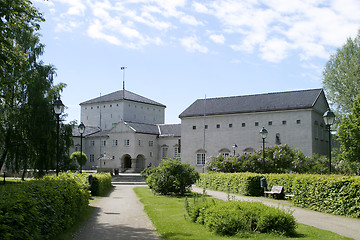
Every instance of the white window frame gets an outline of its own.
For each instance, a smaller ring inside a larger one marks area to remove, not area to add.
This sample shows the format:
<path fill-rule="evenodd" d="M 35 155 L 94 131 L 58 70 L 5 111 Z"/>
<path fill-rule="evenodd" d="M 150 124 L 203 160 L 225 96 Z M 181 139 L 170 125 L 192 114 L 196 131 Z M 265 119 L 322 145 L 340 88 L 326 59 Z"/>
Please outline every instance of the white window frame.
<path fill-rule="evenodd" d="M 166 159 L 168 156 L 168 147 L 166 146 L 167 147 L 162 147 L 161 150 L 161 159 Z"/>
<path fill-rule="evenodd" d="M 196 156 L 196 165 L 205 165 L 206 155 L 206 153 L 197 153 Z"/>
<path fill-rule="evenodd" d="M 124 139 L 124 146 L 130 146 L 130 140 L 128 139 Z"/>
<path fill-rule="evenodd" d="M 114 138 L 112 146 L 118 146 L 118 141 L 119 140 L 115 139 Z"/>
<path fill-rule="evenodd" d="M 153 147 L 154 146 L 154 142 L 155 141 L 151 140 L 149 142 L 149 147 Z"/>
<path fill-rule="evenodd" d="M 174 148 L 174 158 L 176 159 L 180 158 L 179 148 L 180 147 L 176 146 Z"/>

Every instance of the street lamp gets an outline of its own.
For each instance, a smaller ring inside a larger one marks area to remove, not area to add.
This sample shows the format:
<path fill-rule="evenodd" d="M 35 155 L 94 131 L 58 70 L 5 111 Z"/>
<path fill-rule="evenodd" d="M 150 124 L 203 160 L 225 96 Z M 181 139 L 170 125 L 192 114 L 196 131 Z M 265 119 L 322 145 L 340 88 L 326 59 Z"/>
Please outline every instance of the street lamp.
<path fill-rule="evenodd" d="M 323 119 L 328 129 L 329 135 L 329 154 L 328 152 L 329 158 L 329 174 L 331 174 L 331 124 L 332 126 L 335 120 L 335 115 L 328 107 L 328 109 L 323 115 Z"/>
<path fill-rule="evenodd" d="M 263 171 L 265 174 L 265 139 L 267 138 L 268 132 L 264 127 L 263 127 L 260 132 L 260 135 L 262 139 L 263 145 Z"/>
<path fill-rule="evenodd" d="M 80 157 L 80 173 L 82 173 L 82 157 L 83 159 L 82 153 L 83 155 L 82 148 L 82 141 L 83 135 L 85 131 L 85 126 L 82 121 L 81 124 L 78 126 L 78 130 L 80 134 L 80 140 L 81 138 L 80 145 L 81 154 Z"/>
<path fill-rule="evenodd" d="M 54 101 L 53 106 L 54 104 L 54 111 L 57 117 L 57 147 L 56 164 L 56 174 L 58 177 L 59 167 L 59 129 L 60 115 L 63 113 L 64 109 L 64 105 L 60 99 L 59 97 L 58 99 Z"/>
<path fill-rule="evenodd" d="M 235 144 L 232 146 L 234 155 L 235 157 L 236 149 L 238 147 L 237 144 Z"/>

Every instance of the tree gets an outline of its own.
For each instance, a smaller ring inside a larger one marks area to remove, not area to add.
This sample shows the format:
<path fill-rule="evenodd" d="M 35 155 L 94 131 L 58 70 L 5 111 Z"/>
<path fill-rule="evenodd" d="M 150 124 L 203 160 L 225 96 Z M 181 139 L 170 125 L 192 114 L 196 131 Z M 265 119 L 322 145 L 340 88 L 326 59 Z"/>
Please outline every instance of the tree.
<path fill-rule="evenodd" d="M 326 65 L 323 75 L 323 84 L 328 98 L 335 108 L 340 116 L 351 112 L 351 108 L 356 97 L 360 92 L 360 29 L 357 36 L 354 39 L 348 38 L 345 45 L 337 50 L 336 54 L 332 55 Z"/>
<path fill-rule="evenodd" d="M 342 160 L 349 163 L 348 165 L 357 166 L 358 169 L 353 169 L 353 171 L 359 170 L 360 164 L 360 93 L 356 98 L 353 105 L 352 111 L 353 112 L 343 118 L 339 126 L 338 133 L 338 139 L 341 143 L 340 148 L 340 156 Z"/>
<path fill-rule="evenodd" d="M 54 86 L 53 79 L 55 68 L 50 65 L 45 65 L 37 59 L 43 54 L 44 45 L 40 43 L 38 31 L 40 22 L 45 21 L 37 9 L 32 6 L 29 0 L 6 0 L 0 2 L 0 170 L 4 164 L 9 168 L 15 171 L 25 170 L 31 168 L 38 169 L 41 176 L 44 171 L 54 168 L 56 148 L 56 120 L 52 104 L 66 85 L 62 83 Z M 69 138 L 68 134 L 63 134 L 61 138 L 64 146 L 69 147 Z"/>
<path fill-rule="evenodd" d="M 87 161 L 87 157 L 85 153 L 84 152 L 80 152 L 76 151 L 78 152 L 73 152 L 70 157 L 70 158 L 72 161 L 76 161 L 76 163 L 80 166 L 84 166 Z"/>

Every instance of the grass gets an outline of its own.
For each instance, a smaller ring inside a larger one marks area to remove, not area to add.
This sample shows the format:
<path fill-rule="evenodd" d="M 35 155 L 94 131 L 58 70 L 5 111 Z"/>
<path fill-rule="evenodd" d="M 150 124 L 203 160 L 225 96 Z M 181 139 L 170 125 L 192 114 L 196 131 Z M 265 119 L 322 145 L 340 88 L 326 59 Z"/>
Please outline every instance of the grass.
<path fill-rule="evenodd" d="M 165 196 L 155 195 L 146 187 L 137 187 L 133 189 L 144 205 L 145 212 L 146 212 L 163 239 L 176 240 L 188 239 L 197 240 L 205 240 L 212 239 L 216 240 L 227 239 L 258 239 L 262 240 L 269 239 L 285 239 L 316 240 L 320 239 L 335 240 L 350 239 L 331 232 L 304 225 L 299 223 L 295 236 L 289 237 L 282 236 L 275 234 L 264 234 L 252 233 L 228 237 L 220 236 L 208 231 L 208 230 L 205 226 L 192 222 L 186 218 L 185 203 L 185 198 L 183 197 Z M 192 197 L 191 195 L 187 197 L 190 203 Z"/>

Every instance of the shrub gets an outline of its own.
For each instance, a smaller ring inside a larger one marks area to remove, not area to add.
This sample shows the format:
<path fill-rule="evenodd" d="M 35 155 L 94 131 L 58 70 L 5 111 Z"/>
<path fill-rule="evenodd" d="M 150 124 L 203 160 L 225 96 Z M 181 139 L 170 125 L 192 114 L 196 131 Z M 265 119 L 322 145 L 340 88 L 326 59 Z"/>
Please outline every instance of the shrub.
<path fill-rule="evenodd" d="M 260 233 L 274 232 L 282 234 L 290 235 L 294 233 L 296 226 L 296 222 L 291 213 L 272 207 L 270 207 L 258 202 L 234 201 L 217 203 L 209 200 L 199 202 L 195 202 L 192 206 L 187 206 L 187 211 L 190 218 L 193 222 L 195 222 L 206 225 L 211 231 L 221 235 L 234 235 L 240 232 L 262 232 Z"/>
<path fill-rule="evenodd" d="M 89 197 L 88 186 L 84 182 L 79 174 L 64 173 L 60 174 L 58 178 L 54 177 L 47 177 L 41 180 L 31 181 L 14 185 L 5 185 L 0 188 L 0 231 L 2 239 L 52 239 L 63 230 L 73 225 L 77 220 L 84 209 L 88 204 Z"/>
<path fill-rule="evenodd" d="M 90 188 L 91 194 L 94 196 L 103 196 L 105 195 L 111 190 L 112 186 L 111 182 L 112 178 L 110 173 L 106 173 L 104 172 L 102 173 L 98 173 L 92 174 L 92 182 Z"/>
<path fill-rule="evenodd" d="M 153 189 L 156 193 L 164 194 L 164 195 L 173 193 L 183 195 L 194 182 L 199 178 L 199 173 L 194 170 L 189 164 L 181 164 L 181 160 L 167 159 L 162 162 L 158 167 L 154 168 L 150 175 L 146 178 L 146 182 L 152 190 Z"/>

